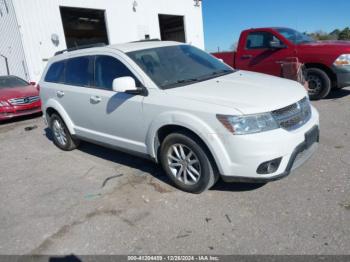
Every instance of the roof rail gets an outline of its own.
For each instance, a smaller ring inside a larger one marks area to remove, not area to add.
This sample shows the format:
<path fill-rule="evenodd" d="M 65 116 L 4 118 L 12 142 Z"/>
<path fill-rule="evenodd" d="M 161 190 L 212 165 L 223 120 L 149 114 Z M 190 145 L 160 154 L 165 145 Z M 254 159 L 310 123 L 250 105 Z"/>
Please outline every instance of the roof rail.
<path fill-rule="evenodd" d="M 97 43 L 95 44 L 83 45 L 71 48 L 66 49 L 59 51 L 58 50 L 55 54 L 55 56 L 62 54 L 66 52 L 69 52 L 77 50 L 90 48 L 97 47 L 102 47 L 107 45 L 104 43 Z"/>
<path fill-rule="evenodd" d="M 147 42 L 149 42 L 162 41 L 159 39 L 142 39 L 144 40 L 133 41 L 129 43 L 132 43 Z"/>

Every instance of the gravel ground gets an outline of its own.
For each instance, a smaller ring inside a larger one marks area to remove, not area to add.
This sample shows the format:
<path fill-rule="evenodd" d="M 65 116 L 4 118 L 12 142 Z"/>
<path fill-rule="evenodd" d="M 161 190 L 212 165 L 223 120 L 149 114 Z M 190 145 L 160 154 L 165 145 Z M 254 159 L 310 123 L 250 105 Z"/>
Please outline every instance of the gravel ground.
<path fill-rule="evenodd" d="M 350 254 L 350 88 L 332 93 L 331 98 L 313 103 L 321 113 L 321 143 L 317 152 L 312 159 L 285 179 L 262 186 L 247 184 L 227 184 L 220 182 L 211 190 L 199 195 L 188 194 L 173 188 L 158 166 L 145 160 L 87 143 L 83 143 L 80 149 L 72 152 L 62 152 L 52 144 L 50 134 L 40 117 L 20 119 L 0 125 L 0 254 L 138 254 Z"/>

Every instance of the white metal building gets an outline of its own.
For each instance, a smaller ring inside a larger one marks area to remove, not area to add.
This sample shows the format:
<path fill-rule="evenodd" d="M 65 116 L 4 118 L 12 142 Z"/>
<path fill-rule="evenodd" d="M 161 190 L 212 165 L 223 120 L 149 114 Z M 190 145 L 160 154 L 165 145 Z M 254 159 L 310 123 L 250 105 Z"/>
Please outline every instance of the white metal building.
<path fill-rule="evenodd" d="M 201 0 L 0 0 L 0 75 L 6 75 L 8 70 L 11 75 L 16 75 L 25 79 L 35 81 L 39 80 L 48 59 L 53 56 L 56 51 L 76 46 L 103 42 L 107 44 L 111 44 L 155 38 L 165 40 L 172 40 L 186 42 L 204 49 L 204 42 Z"/>

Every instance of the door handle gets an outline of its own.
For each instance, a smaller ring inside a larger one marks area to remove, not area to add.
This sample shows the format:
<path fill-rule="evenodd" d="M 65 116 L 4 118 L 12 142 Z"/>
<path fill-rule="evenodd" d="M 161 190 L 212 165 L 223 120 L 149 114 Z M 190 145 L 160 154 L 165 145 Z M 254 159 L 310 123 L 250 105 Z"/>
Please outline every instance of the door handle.
<path fill-rule="evenodd" d="M 64 96 L 64 92 L 62 91 L 57 91 L 56 93 L 57 97 L 61 98 L 62 97 Z"/>
<path fill-rule="evenodd" d="M 98 104 L 97 103 L 101 102 L 101 97 L 97 96 L 91 96 L 90 98 L 90 102 L 94 104 Z"/>
<path fill-rule="evenodd" d="M 254 56 L 250 55 L 243 55 L 242 54 L 241 59 L 250 59 Z"/>

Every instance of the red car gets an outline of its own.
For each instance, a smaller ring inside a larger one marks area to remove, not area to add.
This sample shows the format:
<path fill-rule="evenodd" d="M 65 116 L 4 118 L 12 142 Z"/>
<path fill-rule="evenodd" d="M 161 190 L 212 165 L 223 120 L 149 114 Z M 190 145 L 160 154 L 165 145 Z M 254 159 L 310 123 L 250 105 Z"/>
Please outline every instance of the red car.
<path fill-rule="evenodd" d="M 32 84 L 31 84 L 20 78 L 15 76 L 0 76 L 0 121 L 20 116 L 28 115 L 37 113 L 41 112 L 41 103 L 39 95 L 39 88 Z"/>

